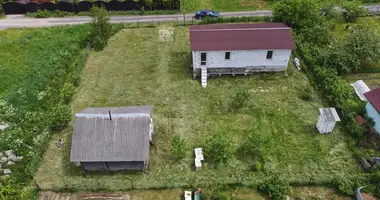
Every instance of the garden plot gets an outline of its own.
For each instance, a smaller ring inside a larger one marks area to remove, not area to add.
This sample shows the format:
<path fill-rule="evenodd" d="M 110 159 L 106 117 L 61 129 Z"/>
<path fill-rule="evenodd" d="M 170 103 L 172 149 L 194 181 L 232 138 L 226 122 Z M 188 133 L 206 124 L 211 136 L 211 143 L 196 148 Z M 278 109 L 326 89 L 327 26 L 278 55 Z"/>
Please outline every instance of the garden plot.
<path fill-rule="evenodd" d="M 153 136 L 154 145 L 151 149 L 149 169 L 145 172 L 135 173 L 115 173 L 111 174 L 97 173 L 82 174 L 81 169 L 70 164 L 69 159 L 72 130 L 72 125 L 59 134 L 54 135 L 40 167 L 34 179 L 44 190 L 62 190 L 69 189 L 85 191 L 102 190 L 112 191 L 145 188 L 181 187 L 233 183 L 252 185 L 258 184 L 264 176 L 261 170 L 252 171 L 252 159 L 241 159 L 238 149 L 247 138 L 248 133 L 267 140 L 264 147 L 266 164 L 273 170 L 280 172 L 292 182 L 313 183 L 329 182 L 338 175 L 357 174 L 359 170 L 346 144 L 347 138 L 343 135 L 338 124 L 333 134 L 319 135 L 315 127 L 319 113 L 318 108 L 323 107 L 320 99 L 312 92 L 312 101 L 305 101 L 299 98 L 300 92 L 309 85 L 307 77 L 290 64 L 287 73 L 266 73 L 249 76 L 225 76 L 210 79 L 207 88 L 201 88 L 200 81 L 192 80 L 191 71 L 191 53 L 188 40 L 189 36 L 187 27 L 173 27 L 173 42 L 160 42 L 158 35 L 160 28 L 125 29 L 110 39 L 108 46 L 102 52 L 91 52 L 82 75 L 82 81 L 72 106 L 74 112 L 90 107 L 145 105 L 153 105 L 153 116 L 157 134 Z M 204 143 L 216 134 L 221 134 L 227 137 L 230 144 L 231 155 L 226 163 L 214 169 L 210 166 L 206 155 L 201 171 L 193 171 L 193 148 L 204 147 Z M 184 139 L 188 150 L 183 159 L 176 161 L 171 158 L 171 139 L 178 135 Z M 248 91 L 242 107 L 231 112 L 231 102 L 239 91 Z M 57 148 L 55 142 L 60 137 L 66 142 L 61 148 Z"/>

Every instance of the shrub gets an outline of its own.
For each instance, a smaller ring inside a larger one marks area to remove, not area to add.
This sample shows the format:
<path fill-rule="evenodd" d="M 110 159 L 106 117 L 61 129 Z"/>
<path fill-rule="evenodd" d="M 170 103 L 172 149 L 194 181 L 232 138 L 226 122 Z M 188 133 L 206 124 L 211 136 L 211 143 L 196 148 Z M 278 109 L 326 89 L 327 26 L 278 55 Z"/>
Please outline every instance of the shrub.
<path fill-rule="evenodd" d="M 180 138 L 181 137 L 177 135 L 173 137 L 171 143 L 171 156 L 177 160 L 179 160 L 185 157 L 187 149 L 185 140 Z"/>
<path fill-rule="evenodd" d="M 100 8 L 95 6 L 91 8 L 91 13 L 92 21 L 90 25 L 91 27 L 89 38 L 93 48 L 97 51 L 101 50 L 107 45 L 108 41 L 108 40 L 111 36 L 111 26 L 109 22 L 110 19 L 107 11 L 103 8 Z"/>
<path fill-rule="evenodd" d="M 317 1 L 313 0 L 283 0 L 276 3 L 273 8 L 273 15 L 275 21 L 282 22 L 296 29 L 313 27 L 316 23 L 317 24 L 321 23 L 320 11 Z"/>
<path fill-rule="evenodd" d="M 237 91 L 232 98 L 232 99 L 229 106 L 229 111 L 232 112 L 236 111 L 241 108 L 245 107 L 249 98 L 249 93 L 247 89 L 245 89 L 243 90 Z"/>
<path fill-rule="evenodd" d="M 222 163 L 226 163 L 231 154 L 232 154 L 231 149 L 231 143 L 229 139 L 227 136 L 221 133 L 216 133 L 210 138 L 209 138 L 205 144 L 204 152 L 207 162 L 208 162 L 215 167 Z"/>
<path fill-rule="evenodd" d="M 48 10 L 42 9 L 44 10 L 37 10 L 37 12 L 30 14 L 32 16 L 36 18 L 47 18 L 51 17 L 51 12 Z"/>
<path fill-rule="evenodd" d="M 359 16 L 361 16 L 365 14 L 366 12 L 365 8 L 361 7 L 361 2 L 357 0 L 354 0 L 350 1 L 344 1 L 342 7 L 345 11 L 343 11 L 343 17 L 346 22 L 355 22 Z"/>
<path fill-rule="evenodd" d="M 8 200 L 17 200 L 21 199 L 22 188 L 11 178 L 8 178 L 6 177 L 2 180 L 0 180 L 0 198 L 3 200 L 7 199 Z"/>
<path fill-rule="evenodd" d="M 359 186 L 364 185 L 364 177 L 360 175 L 353 175 L 349 176 L 345 175 L 336 175 L 332 182 L 333 184 L 337 186 L 340 191 L 346 194 L 350 195 L 354 195 L 354 192 Z"/>
<path fill-rule="evenodd" d="M 59 105 L 55 107 L 53 107 L 50 118 L 51 122 L 50 128 L 55 131 L 57 131 L 61 130 L 66 127 L 68 123 L 71 119 L 72 115 L 70 106 L 66 105 Z"/>
<path fill-rule="evenodd" d="M 334 67 L 340 73 L 360 72 L 364 65 L 375 62 L 380 60 L 380 36 L 378 36 L 377 31 L 372 27 L 367 26 L 363 25 L 358 26 L 354 27 L 352 32 L 342 41 L 336 44 L 332 48 L 328 48 L 325 55 L 321 58 L 323 61 L 324 66 Z"/>
<path fill-rule="evenodd" d="M 248 136 L 246 141 L 242 144 L 238 150 L 239 154 L 239 157 L 243 158 L 247 160 L 252 161 L 252 170 L 254 171 L 258 171 L 262 169 L 263 167 L 263 163 L 265 160 L 267 149 L 270 148 L 269 145 L 269 138 L 265 136 L 251 132 Z"/>
<path fill-rule="evenodd" d="M 286 179 L 279 174 L 279 173 L 270 171 L 272 172 L 270 172 L 268 173 L 266 178 L 265 178 L 264 182 L 260 187 L 261 190 L 269 194 L 270 199 L 276 200 L 280 200 L 284 199 L 286 192 L 289 186 L 289 184 Z"/>
<path fill-rule="evenodd" d="M 300 94 L 299 94 L 301 99 L 307 101 L 312 101 L 313 99 L 312 94 L 313 90 L 311 86 L 309 85 L 300 90 Z"/>
<path fill-rule="evenodd" d="M 75 86 L 73 84 L 69 83 L 65 83 L 63 86 L 63 87 L 61 91 L 61 97 L 65 103 L 68 103 L 71 99 L 72 97 L 75 93 Z"/>

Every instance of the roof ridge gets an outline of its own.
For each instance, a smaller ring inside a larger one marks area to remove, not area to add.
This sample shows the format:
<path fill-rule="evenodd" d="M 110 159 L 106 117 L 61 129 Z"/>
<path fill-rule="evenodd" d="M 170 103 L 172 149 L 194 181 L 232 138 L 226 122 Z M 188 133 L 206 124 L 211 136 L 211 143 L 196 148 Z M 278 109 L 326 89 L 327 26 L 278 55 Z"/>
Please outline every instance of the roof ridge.
<path fill-rule="evenodd" d="M 113 114 L 111 113 L 111 117 L 114 118 L 120 118 L 137 117 L 151 117 L 150 114 L 146 113 L 133 113 Z M 82 113 L 76 113 L 75 116 L 76 117 L 96 118 L 109 118 L 110 116 L 109 114 L 100 114 Z"/>

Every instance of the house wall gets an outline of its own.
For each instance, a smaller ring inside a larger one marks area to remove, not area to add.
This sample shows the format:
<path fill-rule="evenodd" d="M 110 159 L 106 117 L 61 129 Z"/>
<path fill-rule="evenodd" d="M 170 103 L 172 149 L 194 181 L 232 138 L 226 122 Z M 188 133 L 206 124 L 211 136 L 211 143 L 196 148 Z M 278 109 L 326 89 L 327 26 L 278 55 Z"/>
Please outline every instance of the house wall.
<path fill-rule="evenodd" d="M 291 49 L 287 49 L 283 50 L 273 50 L 273 55 L 272 59 L 266 59 L 267 53 L 268 50 L 245 50 L 231 51 L 230 57 L 229 61 L 225 59 L 225 52 L 229 51 L 211 51 L 207 52 L 203 51 L 192 51 L 193 59 L 193 69 L 196 70 L 201 67 L 201 53 L 207 53 L 206 65 L 202 65 L 208 68 L 235 68 L 258 67 L 267 67 L 265 71 L 281 71 L 287 68 L 291 53 Z"/>
<path fill-rule="evenodd" d="M 124 170 L 137 171 L 143 170 L 145 168 L 145 164 L 144 161 L 129 161 L 127 162 L 81 162 L 81 164 L 86 171 L 120 171 Z"/>
<path fill-rule="evenodd" d="M 375 127 L 374 127 L 378 134 L 379 132 L 380 134 L 380 115 L 377 111 L 372 105 L 372 104 L 368 102 L 366 106 L 366 111 L 369 117 L 373 118 L 373 119 L 375 123 Z"/>

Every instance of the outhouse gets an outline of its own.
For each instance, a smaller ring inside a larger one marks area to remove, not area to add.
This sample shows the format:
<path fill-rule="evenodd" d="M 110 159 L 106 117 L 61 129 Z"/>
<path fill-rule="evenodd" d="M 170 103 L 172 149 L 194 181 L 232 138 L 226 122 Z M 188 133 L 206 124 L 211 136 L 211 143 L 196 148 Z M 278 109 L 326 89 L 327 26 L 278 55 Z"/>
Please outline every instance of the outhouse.
<path fill-rule="evenodd" d="M 316 125 L 317 129 L 318 129 L 319 133 L 323 134 L 332 132 L 335 126 L 336 122 L 340 121 L 340 119 L 335 109 L 336 108 L 321 108 L 319 109 L 320 113 L 319 119 Z"/>

